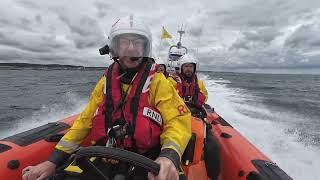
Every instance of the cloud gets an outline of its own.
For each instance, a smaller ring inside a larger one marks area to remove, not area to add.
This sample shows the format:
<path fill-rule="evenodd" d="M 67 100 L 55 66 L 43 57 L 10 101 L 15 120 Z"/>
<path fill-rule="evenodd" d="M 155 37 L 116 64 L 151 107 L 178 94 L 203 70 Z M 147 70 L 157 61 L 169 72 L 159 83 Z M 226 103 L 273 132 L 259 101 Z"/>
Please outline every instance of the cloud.
<path fill-rule="evenodd" d="M 242 32 L 240 37 L 231 45 L 230 50 L 239 50 L 241 49 L 246 50 L 250 51 L 248 50 L 263 49 L 268 48 L 271 44 L 271 42 L 278 36 L 283 34 L 276 29 L 272 28 L 262 28 L 262 29 L 251 31 Z"/>
<path fill-rule="evenodd" d="M 72 0 L 65 2 L 59 1 L 1 0 L 0 5 L 0 62 L 56 63 L 82 65 L 104 66 L 109 62 L 107 57 L 100 57 L 97 50 L 106 43 L 106 38 L 111 26 L 118 17 L 133 14 L 142 18 L 151 28 L 153 35 L 153 42 L 154 54 L 166 58 L 169 46 L 176 43 L 178 39 L 177 30 L 183 24 L 186 31 L 182 43 L 198 56 L 202 64 L 206 64 L 209 69 L 218 68 L 223 69 L 277 67 L 289 68 L 319 66 L 320 46 L 319 32 L 320 18 L 319 0 L 297 1 L 290 1 L 274 0 L 266 1 L 258 0 L 254 1 L 240 0 L 219 0 L 215 1 L 207 0 L 196 1 L 188 0 L 181 2 L 175 2 L 168 0 L 159 1 L 139 0 L 132 2 L 122 0 L 109 2 L 101 0 Z M 161 42 L 160 38 L 162 25 L 175 37 L 171 40 Z"/>
<path fill-rule="evenodd" d="M 87 16 L 85 16 L 79 17 L 75 19 L 69 19 L 69 17 L 64 16 L 60 16 L 61 21 L 65 23 L 68 27 L 71 33 L 67 36 L 74 42 L 76 48 L 80 49 L 84 49 L 90 47 L 98 46 L 98 45 L 102 44 L 105 39 L 102 32 L 99 27 L 99 25 L 96 20 Z"/>
<path fill-rule="evenodd" d="M 294 49 L 299 50 L 297 49 L 309 50 L 311 49 L 320 48 L 320 35 L 319 37 L 320 29 L 320 23 L 316 24 L 304 25 L 299 28 L 289 37 L 287 39 L 285 42 L 285 47 L 287 48 Z"/>

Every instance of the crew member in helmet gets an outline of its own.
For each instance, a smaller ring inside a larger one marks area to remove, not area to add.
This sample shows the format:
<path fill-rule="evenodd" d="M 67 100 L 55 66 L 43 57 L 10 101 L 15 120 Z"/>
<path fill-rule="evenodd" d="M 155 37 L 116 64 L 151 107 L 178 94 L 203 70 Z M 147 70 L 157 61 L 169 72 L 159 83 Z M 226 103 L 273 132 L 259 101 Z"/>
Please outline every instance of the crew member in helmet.
<path fill-rule="evenodd" d="M 177 60 L 176 69 L 178 72 L 167 78 L 173 85 L 177 90 L 179 94 L 189 106 L 190 111 L 200 116 L 198 109 L 206 102 L 208 95 L 207 91 L 204 84 L 202 80 L 198 79 L 196 74 L 197 66 L 197 59 L 190 54 L 185 54 Z M 217 180 L 220 172 L 220 150 L 217 142 L 209 128 L 206 128 L 205 139 L 205 143 L 203 149 L 203 154 L 205 158 L 205 164 L 208 176 L 213 180 Z M 200 136 L 203 132 L 197 131 L 194 127 L 192 133 Z M 196 148 L 194 147 L 187 146 L 190 148 Z M 194 108 L 193 105 L 197 107 L 198 108 Z M 198 121 L 193 119 L 192 121 Z"/>
<path fill-rule="evenodd" d="M 168 79 L 173 85 L 177 90 L 179 95 L 183 98 L 185 102 L 190 103 L 198 107 L 200 107 L 205 104 L 206 101 L 208 97 L 208 93 L 202 80 L 198 79 L 197 74 L 196 76 L 197 64 L 197 60 L 193 55 L 189 54 L 186 54 L 179 58 L 177 65 L 178 64 L 177 68 L 179 69 L 179 73 L 174 74 L 170 77 Z"/>
<path fill-rule="evenodd" d="M 159 73 L 156 73 L 156 65 L 151 57 L 152 47 L 152 40 L 151 33 L 147 26 L 141 21 L 133 16 L 120 18 L 112 27 L 108 39 L 108 48 L 111 56 L 114 61 L 108 68 L 101 79 L 99 81 L 91 94 L 90 101 L 69 130 L 62 138 L 56 146 L 48 161 L 43 162 L 35 166 L 29 166 L 24 168 L 22 178 L 26 180 L 44 179 L 54 173 L 56 167 L 64 163 L 69 156 L 79 148 L 82 141 L 90 134 L 98 141 L 105 138 L 107 142 L 107 146 L 114 146 L 135 152 L 154 159 L 160 166 L 160 170 L 157 176 L 148 172 L 148 179 L 156 179 L 177 180 L 180 166 L 180 159 L 186 147 L 191 136 L 191 116 L 190 112 L 174 88 L 166 78 Z M 118 135 L 121 129 L 121 136 Z"/>
<path fill-rule="evenodd" d="M 167 70 L 166 65 L 163 61 L 162 59 L 157 59 L 156 62 L 158 66 L 157 67 L 157 72 L 162 73 L 163 73 L 165 77 L 168 77 L 168 73 Z"/>

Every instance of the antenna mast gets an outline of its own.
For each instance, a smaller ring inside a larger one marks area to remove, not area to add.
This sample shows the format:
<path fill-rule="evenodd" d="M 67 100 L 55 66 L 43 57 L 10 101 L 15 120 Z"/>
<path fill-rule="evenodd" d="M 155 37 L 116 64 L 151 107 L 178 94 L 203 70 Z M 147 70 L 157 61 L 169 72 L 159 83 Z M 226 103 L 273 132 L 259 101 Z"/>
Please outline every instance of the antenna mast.
<path fill-rule="evenodd" d="M 185 34 L 185 31 L 183 29 L 183 25 L 182 23 L 181 29 L 177 31 L 179 34 L 179 42 L 177 43 L 178 49 L 180 49 L 182 45 L 181 41 L 182 39 L 183 34 Z"/>

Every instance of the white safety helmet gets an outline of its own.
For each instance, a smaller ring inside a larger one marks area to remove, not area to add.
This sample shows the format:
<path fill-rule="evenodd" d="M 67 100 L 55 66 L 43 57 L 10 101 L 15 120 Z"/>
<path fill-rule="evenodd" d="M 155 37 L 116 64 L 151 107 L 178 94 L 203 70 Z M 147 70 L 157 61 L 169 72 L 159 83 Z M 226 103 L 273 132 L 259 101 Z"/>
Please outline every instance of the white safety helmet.
<path fill-rule="evenodd" d="M 140 20 L 137 17 L 133 16 L 128 16 L 119 19 L 113 24 L 108 37 L 108 44 L 111 58 L 116 58 L 120 56 L 118 55 L 119 49 L 119 38 L 121 35 L 130 34 L 141 36 L 141 38 L 145 39 L 144 49 L 144 53 L 143 56 L 146 57 L 152 58 L 152 35 L 150 29 Z"/>
<path fill-rule="evenodd" d="M 162 64 L 166 65 L 168 63 L 166 62 L 165 61 L 163 58 L 157 58 L 156 61 L 157 64 Z"/>
<path fill-rule="evenodd" d="M 177 48 L 173 49 L 169 52 L 169 57 L 167 58 L 171 61 L 176 61 L 180 58 L 185 54 L 184 50 L 180 49 L 175 49 Z"/>
<path fill-rule="evenodd" d="M 185 64 L 189 63 L 190 64 L 194 64 L 194 72 L 196 72 L 197 68 L 198 61 L 197 60 L 192 54 L 188 53 L 189 54 L 186 54 L 180 57 L 178 61 L 177 66 L 179 67 L 180 71 L 182 70 L 182 66 Z"/>

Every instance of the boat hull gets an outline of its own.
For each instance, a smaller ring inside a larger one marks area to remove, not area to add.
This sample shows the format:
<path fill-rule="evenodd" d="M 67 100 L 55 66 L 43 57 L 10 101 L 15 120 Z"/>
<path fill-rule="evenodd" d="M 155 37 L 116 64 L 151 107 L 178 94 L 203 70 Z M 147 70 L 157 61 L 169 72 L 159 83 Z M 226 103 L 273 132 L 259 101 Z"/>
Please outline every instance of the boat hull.
<path fill-rule="evenodd" d="M 212 170 L 220 175 L 216 179 L 221 180 L 291 180 L 291 178 L 265 155 L 244 137 L 224 119 L 211 109 L 208 104 L 204 108 L 206 115 L 203 119 L 199 118 L 193 117 L 192 130 L 195 135 L 194 142 L 194 147 L 190 156 L 192 156 L 192 161 L 184 162 L 183 168 L 189 180 L 211 179 L 207 176 Z M 77 116 L 73 116 L 54 123 L 50 123 L 34 129 L 0 140 L 0 179 L 6 179 L 17 180 L 21 179 L 21 173 L 23 168 L 40 163 L 48 159 L 56 144 L 70 127 Z M 212 155 L 217 158 L 211 161 L 207 157 L 203 151 L 208 133 L 212 133 L 217 148 L 213 150 Z M 90 135 L 88 137 L 81 146 L 90 146 Z M 206 167 L 206 162 L 218 164 L 216 167 Z M 206 129 L 209 125 L 211 129 Z"/>

